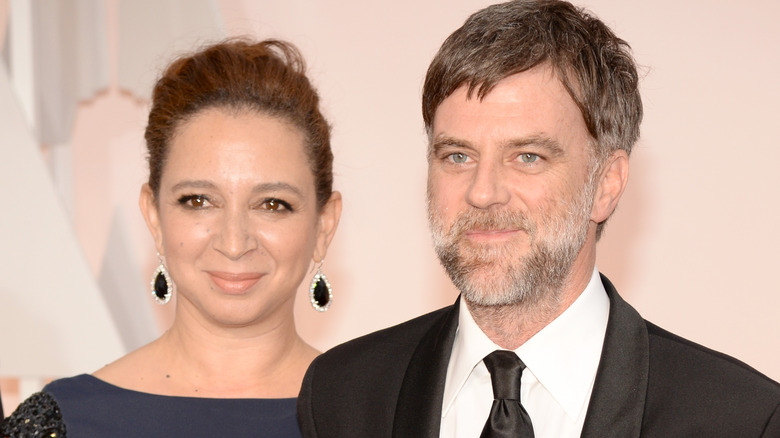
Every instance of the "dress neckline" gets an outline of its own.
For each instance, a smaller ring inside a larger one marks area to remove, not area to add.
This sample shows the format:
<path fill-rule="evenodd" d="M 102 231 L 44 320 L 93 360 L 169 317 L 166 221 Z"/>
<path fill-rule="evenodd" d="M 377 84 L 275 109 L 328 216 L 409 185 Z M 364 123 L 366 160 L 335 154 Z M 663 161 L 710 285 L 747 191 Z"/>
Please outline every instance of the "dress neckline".
<path fill-rule="evenodd" d="M 269 398 L 257 398 L 253 397 L 237 398 L 222 398 L 206 397 L 182 396 L 159 394 L 152 393 L 130 389 L 115 385 L 92 375 L 85 373 L 72 377 L 73 380 L 81 380 L 86 384 L 110 392 L 119 393 L 134 394 L 140 396 L 157 397 L 161 398 L 187 400 L 204 400 L 227 401 L 246 401 L 250 400 L 265 401 L 276 401 L 280 402 L 297 400 L 297 397 Z"/>

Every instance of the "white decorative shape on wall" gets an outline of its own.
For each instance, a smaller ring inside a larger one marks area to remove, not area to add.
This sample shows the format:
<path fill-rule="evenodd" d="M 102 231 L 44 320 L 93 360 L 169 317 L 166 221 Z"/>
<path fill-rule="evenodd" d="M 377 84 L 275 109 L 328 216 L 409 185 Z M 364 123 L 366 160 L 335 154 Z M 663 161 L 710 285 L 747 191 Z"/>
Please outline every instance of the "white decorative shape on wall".
<path fill-rule="evenodd" d="M 118 209 L 113 216 L 99 280 L 100 289 L 102 290 L 126 350 L 131 351 L 154 340 L 159 334 L 157 323 L 150 307 L 152 301 L 148 283 L 141 282 L 140 268 L 135 254 L 128 239 L 128 227 L 124 222 L 122 213 Z"/>
<path fill-rule="evenodd" d="M 184 51 L 189 52 L 206 43 L 222 39 L 225 35 L 220 12 L 216 0 L 135 0 L 119 2 L 119 43 L 118 78 L 120 87 L 131 92 L 138 98 L 149 99 L 154 84 L 161 68 L 168 64 L 170 58 Z"/>
<path fill-rule="evenodd" d="M 24 0 L 12 0 L 9 15 L 8 27 L 9 31 L 8 54 L 8 70 L 12 79 L 12 86 L 22 110 L 27 126 L 34 127 L 37 123 L 34 105 L 34 84 L 32 26 L 32 2 Z"/>
<path fill-rule="evenodd" d="M 92 97 L 99 91 L 107 88 L 109 83 L 104 0 L 73 0 L 66 2 L 31 2 L 32 36 L 36 132 L 41 143 L 50 145 L 65 142 L 70 139 L 78 103 Z M 14 82 L 20 78 L 15 75 Z"/>
<path fill-rule="evenodd" d="M 0 376 L 63 376 L 92 371 L 125 353 L 121 340 L 104 300 L 88 268 L 69 223 L 54 192 L 49 175 L 13 92 L 4 66 L 0 66 L 0 129 L 2 133 L 0 169 L 0 185 L 3 195 L 0 217 L 0 328 Z"/>

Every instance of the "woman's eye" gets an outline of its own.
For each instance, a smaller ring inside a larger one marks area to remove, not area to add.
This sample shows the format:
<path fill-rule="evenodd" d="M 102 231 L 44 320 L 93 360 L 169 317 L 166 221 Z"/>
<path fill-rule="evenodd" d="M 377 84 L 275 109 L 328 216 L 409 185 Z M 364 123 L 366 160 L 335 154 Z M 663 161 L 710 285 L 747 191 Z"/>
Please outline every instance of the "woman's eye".
<path fill-rule="evenodd" d="M 525 163 L 532 163 L 536 162 L 539 158 L 539 156 L 535 154 L 531 153 L 524 153 L 520 155 L 520 157 L 521 161 Z"/>
<path fill-rule="evenodd" d="M 449 157 L 454 163 L 459 164 L 465 163 L 468 159 L 468 155 L 467 155 L 463 153 L 453 153 L 449 155 Z"/>
<path fill-rule="evenodd" d="M 186 195 L 179 198 L 179 203 L 190 208 L 197 209 L 203 208 L 209 206 L 209 199 L 202 195 Z"/>
<path fill-rule="evenodd" d="M 278 199 L 267 199 L 262 203 L 262 207 L 266 210 L 272 211 L 274 212 L 291 211 L 292 209 L 289 203 Z"/>

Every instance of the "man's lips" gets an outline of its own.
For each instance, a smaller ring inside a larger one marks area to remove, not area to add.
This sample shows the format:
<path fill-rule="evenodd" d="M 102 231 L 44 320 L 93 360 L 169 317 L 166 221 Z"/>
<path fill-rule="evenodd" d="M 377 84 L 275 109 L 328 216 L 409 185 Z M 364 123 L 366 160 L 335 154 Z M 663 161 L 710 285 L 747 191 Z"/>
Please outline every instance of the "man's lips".
<path fill-rule="evenodd" d="M 261 274 L 255 273 L 232 273 L 208 271 L 210 277 L 214 284 L 228 294 L 239 294 L 243 293 L 254 285 L 261 278 Z"/>
<path fill-rule="evenodd" d="M 491 241 L 504 240 L 512 237 L 520 231 L 516 229 L 490 230 L 483 230 L 473 229 L 465 232 L 464 234 L 468 239 L 478 241 Z"/>

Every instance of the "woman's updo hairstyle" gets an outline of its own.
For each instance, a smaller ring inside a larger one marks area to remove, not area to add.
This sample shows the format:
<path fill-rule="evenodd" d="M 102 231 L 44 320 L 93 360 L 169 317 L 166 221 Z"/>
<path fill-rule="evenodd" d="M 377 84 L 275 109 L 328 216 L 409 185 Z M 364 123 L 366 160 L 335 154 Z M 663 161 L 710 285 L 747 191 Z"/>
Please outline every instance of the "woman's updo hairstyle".
<path fill-rule="evenodd" d="M 244 39 L 231 39 L 207 47 L 195 53 L 176 59 L 163 73 L 153 89 L 152 104 L 145 133 L 148 151 L 149 173 L 149 185 L 155 197 L 159 197 L 161 175 L 169 152 L 169 146 L 177 128 L 185 121 L 206 109 L 221 108 L 238 111 L 251 110 L 288 121 L 300 129 L 305 136 L 305 150 L 315 181 L 318 208 L 322 208 L 332 194 L 332 154 L 330 146 L 330 128 L 319 108 L 319 96 L 305 75 L 305 63 L 300 53 L 292 44 L 277 40 L 254 42 Z"/>

